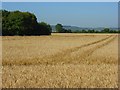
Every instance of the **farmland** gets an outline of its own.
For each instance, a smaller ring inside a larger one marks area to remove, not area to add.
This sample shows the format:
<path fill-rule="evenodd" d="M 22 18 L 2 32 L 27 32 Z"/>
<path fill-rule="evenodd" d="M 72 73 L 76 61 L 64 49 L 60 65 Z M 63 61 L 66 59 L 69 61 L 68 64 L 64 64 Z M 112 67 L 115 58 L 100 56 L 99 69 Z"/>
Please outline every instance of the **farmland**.
<path fill-rule="evenodd" d="M 2 62 L 3 66 L 2 73 L 2 87 L 4 88 L 6 87 L 15 88 L 25 88 L 23 87 L 31 88 L 84 88 L 117 88 L 118 86 L 118 35 L 116 34 L 77 34 L 71 33 L 73 34 L 65 33 L 60 34 L 58 33 L 51 34 L 53 35 L 49 36 L 3 36 L 2 39 Z"/>

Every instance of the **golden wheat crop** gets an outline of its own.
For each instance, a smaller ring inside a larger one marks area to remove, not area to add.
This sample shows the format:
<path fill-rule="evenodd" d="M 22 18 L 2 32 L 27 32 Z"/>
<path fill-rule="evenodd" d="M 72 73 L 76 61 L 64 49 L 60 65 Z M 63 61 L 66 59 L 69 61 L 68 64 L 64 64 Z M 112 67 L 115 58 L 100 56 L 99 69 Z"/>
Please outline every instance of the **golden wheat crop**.
<path fill-rule="evenodd" d="M 88 88 L 96 88 L 100 87 L 101 88 L 117 88 L 118 86 L 118 35 L 116 34 L 62 34 L 56 33 L 49 36 L 3 36 L 2 39 L 2 46 L 3 44 L 2 51 L 2 62 L 3 66 L 2 73 L 2 86 L 3 88 L 7 87 L 16 88 L 20 87 L 23 88 L 25 87 L 30 88 Z"/>

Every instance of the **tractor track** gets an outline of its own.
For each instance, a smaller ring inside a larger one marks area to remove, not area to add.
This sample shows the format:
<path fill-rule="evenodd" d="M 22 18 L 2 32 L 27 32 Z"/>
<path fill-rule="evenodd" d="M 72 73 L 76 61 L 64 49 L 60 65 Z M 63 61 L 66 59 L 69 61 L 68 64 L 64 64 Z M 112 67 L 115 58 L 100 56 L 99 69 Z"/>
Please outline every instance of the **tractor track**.
<path fill-rule="evenodd" d="M 20 63 L 16 61 L 17 62 L 10 62 L 8 63 L 7 61 L 7 64 L 4 62 L 3 65 L 18 65 L 18 66 L 21 65 L 41 65 L 39 64 L 50 65 L 63 64 L 67 64 L 71 63 L 74 64 L 74 62 L 78 64 L 82 62 L 80 61 L 84 62 L 88 56 L 89 58 L 90 54 L 91 56 L 93 52 L 100 48 L 101 48 L 106 45 L 113 41 L 117 36 L 116 34 L 116 36 L 110 35 L 111 36 L 107 36 L 107 37 L 100 40 L 97 40 L 97 41 L 82 45 L 81 46 L 68 49 L 62 51 L 53 55 L 47 56 L 40 59 L 37 59 L 37 58 L 34 60 L 26 60 L 28 61 L 24 60 L 20 61 Z M 75 53 L 74 55 L 72 54 Z"/>
<path fill-rule="evenodd" d="M 71 48 L 73 49 L 68 49 L 60 53 L 58 53 L 53 56 L 47 57 L 48 58 L 52 58 L 48 61 L 50 62 L 45 62 L 48 64 L 52 64 L 61 63 L 59 62 L 67 63 L 69 62 L 74 63 L 72 61 L 80 60 L 84 60 L 91 55 L 92 55 L 92 53 L 100 48 L 101 48 L 113 41 L 117 36 L 113 36 L 111 35 L 107 37 L 97 41 L 83 45 L 79 47 Z M 75 58 L 70 54 L 76 52 L 79 51 L 81 51 L 78 53 L 81 53 L 76 55 L 80 55 L 78 57 L 76 56 Z M 69 57 L 67 61 L 66 58 L 66 57 Z M 86 50 L 81 50 L 85 48 L 86 48 Z"/>

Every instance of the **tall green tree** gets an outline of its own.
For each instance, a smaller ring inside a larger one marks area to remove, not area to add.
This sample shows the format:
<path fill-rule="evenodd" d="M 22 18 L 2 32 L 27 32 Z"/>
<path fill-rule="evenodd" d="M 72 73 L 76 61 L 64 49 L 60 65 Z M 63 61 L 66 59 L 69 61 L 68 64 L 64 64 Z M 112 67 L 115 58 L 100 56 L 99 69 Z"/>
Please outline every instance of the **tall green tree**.
<path fill-rule="evenodd" d="M 8 26 L 8 30 L 12 32 L 10 33 L 13 35 L 30 35 L 34 33 L 34 31 L 37 27 L 37 21 L 35 15 L 32 14 L 28 12 L 24 12 L 16 11 L 15 12 L 11 12 L 8 17 L 8 21 L 9 25 Z"/>
<path fill-rule="evenodd" d="M 5 10 L 2 10 L 2 15 L 3 13 L 2 20 L 2 28 L 3 26 L 2 30 L 2 34 L 5 35 L 44 35 L 42 34 L 46 35 L 51 34 L 51 29 L 50 25 L 47 24 L 43 22 L 39 23 L 38 24 L 37 19 L 35 15 L 31 13 L 27 12 L 23 12 L 17 11 L 10 12 Z"/>
<path fill-rule="evenodd" d="M 56 28 L 56 32 L 60 32 L 59 33 L 63 32 L 63 28 L 62 24 L 58 24 L 54 27 Z"/>

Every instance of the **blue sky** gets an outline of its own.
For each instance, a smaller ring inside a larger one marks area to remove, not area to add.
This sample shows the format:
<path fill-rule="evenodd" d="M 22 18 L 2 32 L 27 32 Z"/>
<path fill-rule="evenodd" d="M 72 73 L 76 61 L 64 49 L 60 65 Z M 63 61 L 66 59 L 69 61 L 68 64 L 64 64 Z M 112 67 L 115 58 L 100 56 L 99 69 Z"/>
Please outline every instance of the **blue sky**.
<path fill-rule="evenodd" d="M 116 2 L 73 2 L 75 3 L 71 2 L 33 2 L 3 2 L 2 4 L 2 8 L 8 10 L 12 11 L 17 10 L 24 11 L 28 11 L 35 14 L 37 18 L 37 20 L 41 22 L 42 21 L 46 22 L 52 25 L 54 25 L 58 23 L 60 23 L 64 25 L 69 25 L 83 27 L 117 27 L 118 25 L 118 3 Z"/>

